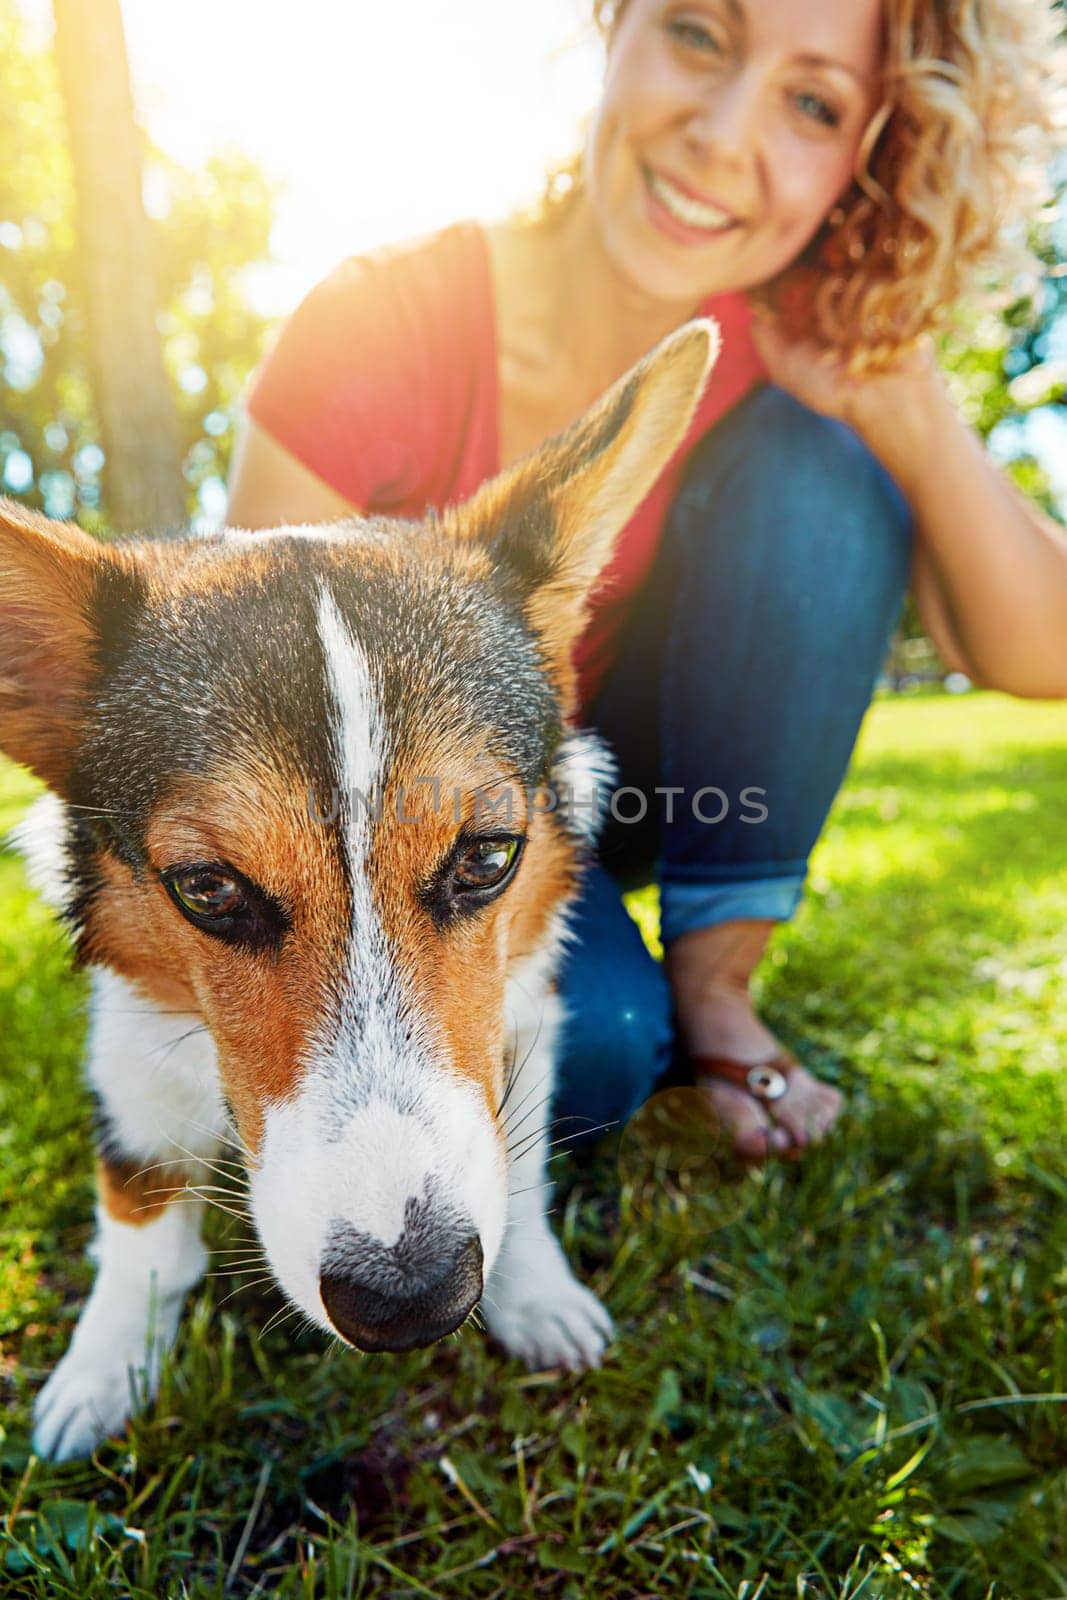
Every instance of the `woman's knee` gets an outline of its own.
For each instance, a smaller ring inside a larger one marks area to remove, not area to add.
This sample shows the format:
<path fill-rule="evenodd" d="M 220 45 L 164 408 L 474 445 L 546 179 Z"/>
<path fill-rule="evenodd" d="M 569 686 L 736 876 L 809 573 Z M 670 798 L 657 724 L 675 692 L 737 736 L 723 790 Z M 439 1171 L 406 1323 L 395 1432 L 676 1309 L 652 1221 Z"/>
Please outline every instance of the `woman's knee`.
<path fill-rule="evenodd" d="M 698 443 L 691 456 L 675 508 L 683 524 L 700 523 L 700 545 L 710 536 L 717 541 L 725 560 L 714 564 L 718 580 L 747 566 L 765 572 L 777 585 L 795 576 L 808 584 L 814 576 L 833 586 L 844 578 L 879 597 L 903 595 L 912 551 L 912 517 L 904 495 L 867 445 L 847 424 L 814 412 L 781 389 L 767 385 L 746 398 Z"/>

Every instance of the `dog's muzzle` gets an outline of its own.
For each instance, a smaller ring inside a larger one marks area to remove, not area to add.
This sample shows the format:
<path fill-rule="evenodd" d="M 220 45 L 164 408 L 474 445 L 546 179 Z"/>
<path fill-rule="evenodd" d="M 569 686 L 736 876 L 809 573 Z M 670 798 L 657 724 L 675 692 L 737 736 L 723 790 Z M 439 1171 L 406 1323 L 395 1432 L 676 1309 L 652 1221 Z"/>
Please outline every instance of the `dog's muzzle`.
<path fill-rule="evenodd" d="M 406 1227 L 399 1240 L 390 1247 L 346 1224 L 334 1224 L 323 1259 L 319 1285 L 322 1302 L 332 1325 L 345 1340 L 364 1352 L 401 1351 L 430 1345 L 460 1327 L 481 1298 L 483 1287 L 483 1258 L 481 1241 L 470 1226 L 451 1222 L 430 1229 Z"/>

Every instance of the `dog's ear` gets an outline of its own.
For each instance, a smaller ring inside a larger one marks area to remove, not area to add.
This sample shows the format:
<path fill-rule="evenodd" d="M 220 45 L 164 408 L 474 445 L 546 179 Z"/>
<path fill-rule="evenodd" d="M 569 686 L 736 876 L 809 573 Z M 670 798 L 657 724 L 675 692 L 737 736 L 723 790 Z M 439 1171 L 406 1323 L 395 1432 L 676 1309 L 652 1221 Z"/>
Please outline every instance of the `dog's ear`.
<path fill-rule="evenodd" d="M 28 767 L 63 796 L 82 729 L 84 694 L 97 668 L 101 642 L 100 619 L 133 572 L 130 564 L 120 553 L 96 541 L 71 524 L 54 522 L 0 497 L 0 751 Z"/>
<path fill-rule="evenodd" d="M 572 427 L 486 486 L 445 520 L 454 535 L 487 544 L 502 581 L 519 592 L 525 613 L 558 667 L 566 660 L 583 625 L 589 593 L 610 556 L 616 538 L 682 442 L 719 348 L 718 327 L 711 319 L 690 322 L 660 344 Z"/>

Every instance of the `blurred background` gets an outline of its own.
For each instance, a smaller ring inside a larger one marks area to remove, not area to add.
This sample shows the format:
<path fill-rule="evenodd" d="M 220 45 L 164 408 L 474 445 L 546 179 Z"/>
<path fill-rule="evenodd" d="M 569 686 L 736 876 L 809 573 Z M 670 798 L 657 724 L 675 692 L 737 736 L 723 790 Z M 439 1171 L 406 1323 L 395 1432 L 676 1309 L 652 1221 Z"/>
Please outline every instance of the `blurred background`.
<path fill-rule="evenodd" d="M 0 0 L 0 35 L 5 91 L 0 107 L 0 486 L 22 500 L 105 533 L 186 519 L 209 529 L 224 517 L 226 473 L 242 391 L 274 324 L 343 256 L 469 216 L 492 216 L 535 195 L 547 168 L 573 149 L 597 89 L 601 54 L 583 0 L 539 0 L 536 6 L 492 0 L 408 0 L 404 7 L 308 0 L 297 6 L 238 0 Z M 944 361 L 965 413 L 1029 491 L 1062 516 L 1067 502 L 1067 224 L 1062 207 L 1037 240 L 1048 272 L 1036 310 L 1024 297 L 997 314 L 970 318 L 944 348 Z M 931 666 L 913 618 L 908 619 L 895 675 Z"/>

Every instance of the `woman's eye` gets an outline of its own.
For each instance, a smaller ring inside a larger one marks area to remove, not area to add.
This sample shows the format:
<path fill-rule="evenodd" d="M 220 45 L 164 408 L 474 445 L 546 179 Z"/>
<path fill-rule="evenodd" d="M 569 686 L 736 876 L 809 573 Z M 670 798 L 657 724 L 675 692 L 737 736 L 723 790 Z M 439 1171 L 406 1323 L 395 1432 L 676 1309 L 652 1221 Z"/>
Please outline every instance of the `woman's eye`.
<path fill-rule="evenodd" d="M 841 117 L 836 108 L 828 103 L 822 96 L 811 93 L 802 93 L 794 96 L 794 103 L 803 115 L 829 128 L 836 128 L 841 123 Z"/>
<path fill-rule="evenodd" d="M 481 840 L 466 849 L 457 861 L 453 871 L 453 889 L 459 893 L 489 889 L 501 885 L 512 871 L 519 853 L 519 840 L 510 839 Z"/>
<path fill-rule="evenodd" d="M 218 869 L 210 867 L 196 867 L 173 874 L 166 883 L 173 897 L 181 907 L 197 918 L 212 921 L 232 917 L 244 908 L 246 901 L 244 889 L 235 878 Z"/>
<path fill-rule="evenodd" d="M 709 30 L 703 23 L 688 18 L 675 18 L 667 24 L 668 31 L 675 40 L 689 48 L 716 55 L 723 53 L 723 45 Z"/>

